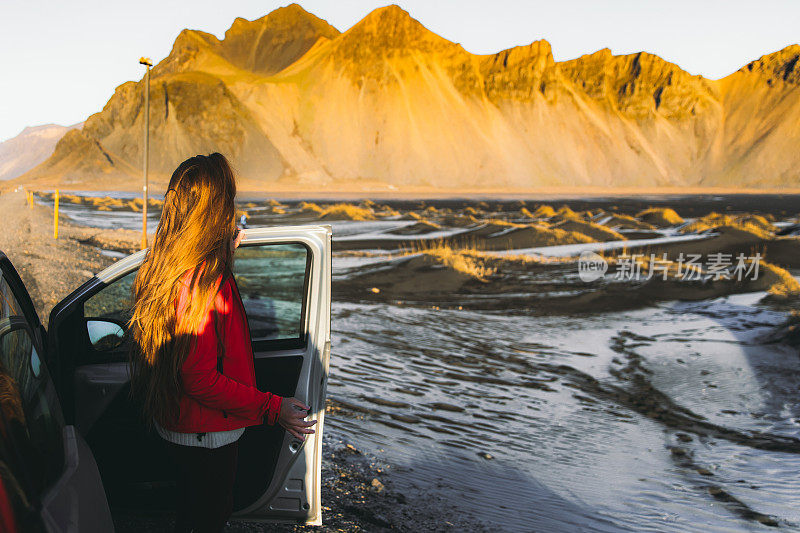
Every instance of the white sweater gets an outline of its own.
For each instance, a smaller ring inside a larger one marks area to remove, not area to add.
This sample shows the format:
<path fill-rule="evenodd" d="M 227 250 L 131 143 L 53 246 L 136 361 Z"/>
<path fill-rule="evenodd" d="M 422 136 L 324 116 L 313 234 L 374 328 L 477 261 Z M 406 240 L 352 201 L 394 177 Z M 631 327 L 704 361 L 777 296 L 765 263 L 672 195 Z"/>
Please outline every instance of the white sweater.
<path fill-rule="evenodd" d="M 217 431 L 202 433 L 185 433 L 168 430 L 163 428 L 156 422 L 154 422 L 157 431 L 164 440 L 180 445 L 209 448 L 216 448 L 230 444 L 238 440 L 244 432 L 246 428 L 242 428 L 226 431 Z"/>

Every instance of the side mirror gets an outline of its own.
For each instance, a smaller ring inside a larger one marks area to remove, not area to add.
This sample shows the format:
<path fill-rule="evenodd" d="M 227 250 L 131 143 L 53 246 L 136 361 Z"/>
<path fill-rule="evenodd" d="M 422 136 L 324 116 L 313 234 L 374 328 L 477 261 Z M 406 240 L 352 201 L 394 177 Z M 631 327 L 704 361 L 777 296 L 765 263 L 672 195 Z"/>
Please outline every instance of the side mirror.
<path fill-rule="evenodd" d="M 89 338 L 94 349 L 98 351 L 110 351 L 122 345 L 125 333 L 121 326 L 113 322 L 104 320 L 91 319 L 86 321 Z"/>

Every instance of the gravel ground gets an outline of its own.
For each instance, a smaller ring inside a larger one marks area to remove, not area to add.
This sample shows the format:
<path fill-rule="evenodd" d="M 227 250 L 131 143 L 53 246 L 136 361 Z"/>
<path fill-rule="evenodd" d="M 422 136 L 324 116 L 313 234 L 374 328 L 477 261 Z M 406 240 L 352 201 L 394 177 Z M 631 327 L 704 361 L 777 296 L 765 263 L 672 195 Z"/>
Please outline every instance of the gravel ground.
<path fill-rule="evenodd" d="M 136 249 L 134 232 L 122 230 L 99 230 L 74 226 L 62 218 L 59 222 L 59 239 L 54 239 L 52 210 L 42 205 L 27 206 L 25 192 L 8 192 L 0 195 L 0 212 L 3 228 L 0 232 L 0 248 L 12 262 L 29 291 L 40 318 L 46 326 L 53 306 L 97 272 L 114 262 L 113 258 L 102 254 L 99 247 L 114 235 L 114 245 L 105 247 L 130 253 Z"/>
<path fill-rule="evenodd" d="M 449 511 L 439 498 L 430 494 L 408 495 L 394 489 L 389 472 L 393 469 L 377 457 L 366 454 L 333 435 L 325 434 L 323 443 L 322 482 L 323 525 L 319 527 L 248 522 L 232 519 L 224 531 L 232 533 L 279 532 L 372 532 L 395 531 L 409 532 L 460 531 L 480 532 L 488 530 Z M 168 533 L 172 531 L 173 517 L 166 515 L 149 515 L 125 513 L 114 513 L 117 533 L 151 532 L 156 533 Z"/>

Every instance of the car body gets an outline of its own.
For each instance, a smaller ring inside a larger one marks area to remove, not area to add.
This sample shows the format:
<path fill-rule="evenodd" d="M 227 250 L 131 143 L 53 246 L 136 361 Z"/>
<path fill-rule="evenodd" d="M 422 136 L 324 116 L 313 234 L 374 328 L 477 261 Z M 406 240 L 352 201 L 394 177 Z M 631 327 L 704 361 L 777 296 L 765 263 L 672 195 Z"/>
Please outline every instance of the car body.
<path fill-rule="evenodd" d="M 125 332 L 131 306 L 131 285 L 146 252 L 142 251 L 122 259 L 90 279 L 52 309 L 47 330 L 41 324 L 26 289 L 10 261 L 0 252 L 0 517 L 0 530 L 92 533 L 113 531 L 110 509 L 166 509 L 172 506 L 172 469 L 159 438 L 129 394 L 128 337 Z M 331 226 L 317 225 L 248 229 L 235 255 L 234 274 L 244 303 L 250 327 L 258 388 L 284 396 L 295 396 L 312 407 L 308 419 L 317 421 L 316 432 L 301 442 L 277 425 L 250 426 L 239 441 L 239 465 L 234 493 L 234 515 L 245 519 L 321 525 L 320 481 L 322 434 L 330 353 Z"/>

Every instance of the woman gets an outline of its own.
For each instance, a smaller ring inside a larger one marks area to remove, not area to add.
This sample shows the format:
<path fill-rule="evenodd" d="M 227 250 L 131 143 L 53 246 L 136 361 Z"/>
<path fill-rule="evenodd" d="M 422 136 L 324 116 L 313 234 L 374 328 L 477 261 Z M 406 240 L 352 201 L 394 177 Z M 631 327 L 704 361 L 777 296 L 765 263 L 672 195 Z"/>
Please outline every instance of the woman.
<path fill-rule="evenodd" d="M 309 407 L 294 398 L 285 398 L 256 389 L 250 335 L 241 299 L 231 273 L 234 250 L 242 238 L 235 224 L 235 179 L 225 156 L 215 153 L 208 156 L 198 155 L 183 162 L 171 176 L 155 238 L 140 268 L 133 287 L 134 306 L 130 326 L 134 343 L 131 358 L 132 393 L 140 399 L 146 416 L 166 442 L 178 471 L 176 532 L 220 532 L 232 511 L 232 490 L 236 468 L 238 440 L 247 426 L 278 423 L 301 441 L 316 422 L 305 421 Z"/>

